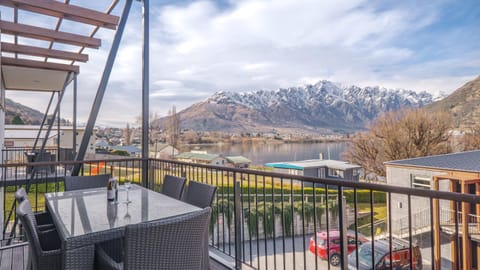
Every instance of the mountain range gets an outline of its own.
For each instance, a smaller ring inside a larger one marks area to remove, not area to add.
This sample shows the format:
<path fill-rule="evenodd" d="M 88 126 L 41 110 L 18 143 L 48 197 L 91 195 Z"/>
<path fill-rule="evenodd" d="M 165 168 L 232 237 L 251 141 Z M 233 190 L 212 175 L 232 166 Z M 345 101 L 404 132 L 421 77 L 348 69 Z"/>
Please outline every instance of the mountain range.
<path fill-rule="evenodd" d="M 338 132 L 349 132 L 364 129 L 368 123 L 381 113 L 406 108 L 418 108 L 434 102 L 434 97 L 426 92 L 418 93 L 414 91 L 401 89 L 389 89 L 381 87 L 367 87 L 349 86 L 345 87 L 329 81 L 323 80 L 313 85 L 285 88 L 272 91 L 259 90 L 259 91 L 241 93 L 225 91 L 218 92 L 208 98 L 185 109 L 178 113 L 181 128 L 191 129 L 199 131 L 248 132 L 270 132 L 274 131 L 314 133 L 321 132 L 331 133 Z M 158 120 L 160 125 L 165 125 L 166 117 Z"/>

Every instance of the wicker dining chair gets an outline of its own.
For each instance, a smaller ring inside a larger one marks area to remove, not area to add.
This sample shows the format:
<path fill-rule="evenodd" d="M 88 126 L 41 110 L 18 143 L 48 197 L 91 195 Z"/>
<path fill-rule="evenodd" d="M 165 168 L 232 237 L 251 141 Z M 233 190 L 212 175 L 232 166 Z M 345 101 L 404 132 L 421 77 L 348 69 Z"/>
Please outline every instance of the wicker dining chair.
<path fill-rule="evenodd" d="M 182 199 L 183 201 L 201 208 L 210 207 L 212 204 L 217 187 L 203 183 L 198 182 L 194 181 L 190 181 L 186 191 Z"/>
<path fill-rule="evenodd" d="M 27 269 L 38 270 L 51 270 L 62 269 L 62 259 L 61 242 L 56 230 L 51 230 L 43 232 L 37 231 L 35 218 L 30 204 L 28 200 L 24 200 L 19 205 L 16 210 L 17 215 L 22 223 L 23 224 L 26 237 L 29 243 L 29 249 Z"/>
<path fill-rule="evenodd" d="M 206 245 L 204 244 L 205 236 L 208 232 L 211 212 L 211 208 L 208 207 L 202 210 L 178 216 L 164 220 L 128 225 L 126 229 L 124 243 L 124 252 L 120 252 L 114 247 L 110 250 L 103 244 L 98 245 L 96 249 L 97 269 L 123 269 L 127 270 L 132 269 L 142 269 L 147 270 L 151 269 L 166 270 L 174 269 L 205 270 L 211 269 L 208 263 L 203 263 L 209 258 L 203 258 L 208 255 L 208 251 L 203 250 Z M 111 255 L 112 251 L 116 256 Z"/>
<path fill-rule="evenodd" d="M 53 221 L 49 212 L 43 211 L 45 212 L 38 212 L 34 213 L 36 223 L 39 230 L 43 231 L 48 230 L 55 229 L 55 227 L 53 223 Z M 14 197 L 18 204 L 19 204 L 25 200 L 28 200 L 28 198 L 26 190 L 22 187 L 23 188 L 19 188 L 14 194 Z"/>
<path fill-rule="evenodd" d="M 83 176 L 65 176 L 65 191 L 72 191 L 76 190 L 93 188 L 106 187 L 108 183 L 110 176 L 109 174 L 103 174 L 105 175 Z"/>
<path fill-rule="evenodd" d="M 184 189 L 186 181 L 186 179 L 182 177 L 180 177 L 169 175 L 165 175 L 162 188 L 161 193 L 173 198 L 177 199 L 181 199 Z"/>

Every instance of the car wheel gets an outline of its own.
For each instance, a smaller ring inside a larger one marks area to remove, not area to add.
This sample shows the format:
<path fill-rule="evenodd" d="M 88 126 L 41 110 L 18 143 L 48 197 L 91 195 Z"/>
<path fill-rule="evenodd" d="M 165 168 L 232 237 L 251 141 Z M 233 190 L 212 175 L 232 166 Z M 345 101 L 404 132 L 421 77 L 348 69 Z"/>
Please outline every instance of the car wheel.
<path fill-rule="evenodd" d="M 341 261 L 340 255 L 335 253 L 330 256 L 330 263 L 332 266 L 336 266 L 340 265 L 340 259 Z"/>

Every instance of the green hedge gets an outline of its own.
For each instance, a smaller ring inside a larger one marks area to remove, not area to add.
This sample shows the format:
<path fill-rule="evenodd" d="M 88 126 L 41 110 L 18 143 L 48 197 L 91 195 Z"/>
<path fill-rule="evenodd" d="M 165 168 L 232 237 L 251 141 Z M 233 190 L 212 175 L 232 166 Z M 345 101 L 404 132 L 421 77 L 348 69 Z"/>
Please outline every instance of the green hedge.
<path fill-rule="evenodd" d="M 244 200 L 248 200 L 248 194 L 252 194 L 252 200 L 255 196 L 258 198 L 262 198 L 264 193 L 268 196 L 272 194 L 281 195 L 283 190 L 284 198 L 288 199 L 291 194 L 297 195 L 302 193 L 302 187 L 294 187 L 293 190 L 289 187 L 284 187 L 283 189 L 279 186 L 274 186 L 272 189 L 272 186 L 258 187 L 252 186 L 242 185 L 241 190 Z M 370 203 L 370 190 L 357 190 L 357 203 Z M 381 191 L 373 191 L 374 203 L 386 203 L 386 193 Z M 220 197 L 223 194 L 229 194 L 233 197 L 233 191 L 234 189 L 232 185 L 226 185 L 222 186 L 219 186 L 217 192 Z M 354 195 L 354 190 L 349 189 L 342 192 L 346 198 L 347 202 L 353 203 Z M 314 187 L 304 187 L 303 192 L 304 196 L 308 198 L 312 198 L 314 193 Z M 325 195 L 325 188 L 315 188 L 315 195 L 318 197 Z M 329 189 L 329 195 L 333 195 L 337 194 L 337 190 Z M 294 199 L 298 201 L 298 197 Z"/>

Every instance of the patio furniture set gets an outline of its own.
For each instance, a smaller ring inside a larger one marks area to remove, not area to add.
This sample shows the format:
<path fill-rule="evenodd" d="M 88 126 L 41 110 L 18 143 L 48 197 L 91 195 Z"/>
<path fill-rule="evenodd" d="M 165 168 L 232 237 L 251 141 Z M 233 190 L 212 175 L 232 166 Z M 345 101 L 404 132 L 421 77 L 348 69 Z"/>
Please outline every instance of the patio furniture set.
<path fill-rule="evenodd" d="M 211 205 L 217 187 L 190 180 L 187 188 L 185 178 L 168 175 L 164 178 L 164 182 L 160 193 L 135 185 L 128 189 L 124 188 L 119 191 L 118 202 L 107 202 L 107 186 L 110 175 L 99 175 L 95 176 L 65 176 L 65 192 L 45 193 L 46 212 L 34 213 L 28 199 L 25 189 L 21 188 L 16 191 L 15 198 L 18 204 L 17 215 L 24 229 L 24 233 L 29 243 L 28 269 L 201 269 L 209 269 L 208 234 L 211 212 Z"/>

